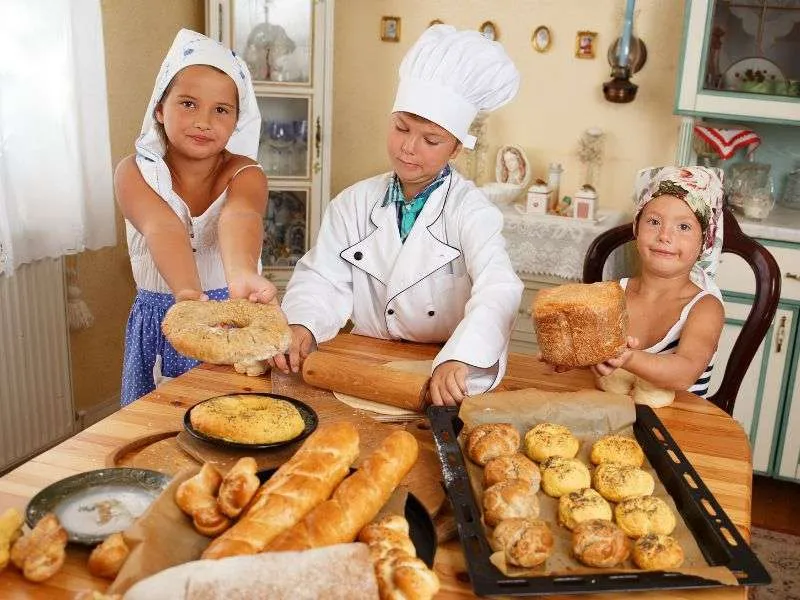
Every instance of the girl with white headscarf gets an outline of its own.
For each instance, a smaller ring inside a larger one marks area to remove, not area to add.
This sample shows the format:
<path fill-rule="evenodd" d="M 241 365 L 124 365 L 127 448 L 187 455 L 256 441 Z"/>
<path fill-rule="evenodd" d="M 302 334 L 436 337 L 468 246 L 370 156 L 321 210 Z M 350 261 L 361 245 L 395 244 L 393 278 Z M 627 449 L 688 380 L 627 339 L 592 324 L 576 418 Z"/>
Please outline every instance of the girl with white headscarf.
<path fill-rule="evenodd" d="M 473 149 L 476 139 L 467 132 L 478 110 L 491 111 L 509 102 L 517 92 L 520 75 L 500 44 L 488 40 L 476 31 L 457 31 L 452 26 L 438 25 L 428 28 L 403 58 L 399 71 L 400 79 L 389 127 L 387 147 L 393 171 L 351 185 L 328 205 L 315 247 L 300 260 L 289 283 L 282 306 L 293 329 L 293 341 L 287 357 L 278 356 L 271 362 L 285 371 L 298 371 L 302 360 L 317 343 L 333 338 L 350 317 L 354 324 L 353 333 L 381 338 L 445 344 L 433 362 L 430 392 L 433 403 L 458 403 L 465 395 L 486 391 L 496 385 L 504 374 L 508 341 L 521 298 L 522 284 L 511 266 L 502 236 L 503 214 L 472 184 L 448 165 L 464 145 Z"/>
<path fill-rule="evenodd" d="M 724 322 L 724 311 L 721 294 L 714 280 L 722 247 L 723 234 L 722 227 L 723 190 L 721 170 L 698 166 L 650 168 L 640 171 L 637 177 L 636 205 L 633 224 L 641 270 L 639 276 L 619 281 L 625 290 L 629 322 L 628 349 L 620 356 L 593 367 L 598 375 L 607 375 L 620 367 L 662 389 L 688 390 L 702 396 L 707 393 L 717 347 Z"/>
<path fill-rule="evenodd" d="M 272 284 L 260 276 L 260 251 L 263 237 L 262 220 L 267 200 L 267 180 L 255 158 L 257 150 L 261 121 L 250 76 L 244 63 L 221 44 L 193 31 L 180 30 L 161 66 L 136 145 L 136 154 L 123 159 L 115 174 L 115 193 L 126 222 L 129 254 L 137 292 L 126 329 L 121 401 L 124 405 L 153 390 L 162 378 L 180 375 L 198 362 L 179 355 L 165 339 L 160 328 L 165 312 L 177 300 L 237 297 L 263 302 L 271 301 L 276 291 Z"/>

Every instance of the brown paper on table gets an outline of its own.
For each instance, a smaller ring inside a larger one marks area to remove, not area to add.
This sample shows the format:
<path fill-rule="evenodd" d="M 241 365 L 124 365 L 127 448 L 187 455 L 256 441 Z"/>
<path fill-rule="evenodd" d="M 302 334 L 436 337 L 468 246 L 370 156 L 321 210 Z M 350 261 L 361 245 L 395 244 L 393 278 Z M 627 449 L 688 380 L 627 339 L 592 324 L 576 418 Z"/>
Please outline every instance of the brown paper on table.
<path fill-rule="evenodd" d="M 568 427 L 581 443 L 577 457 L 592 470 L 590 455 L 592 444 L 601 436 L 612 433 L 634 437 L 632 426 L 636 418 L 635 405 L 629 396 L 593 390 L 583 390 L 575 392 L 547 392 L 535 389 L 524 389 L 515 391 L 483 394 L 465 399 L 458 414 L 465 425 L 458 442 L 463 446 L 464 435 L 477 425 L 485 423 L 510 423 L 518 430 L 523 438 L 526 432 L 536 424 L 544 422 L 556 423 Z M 571 531 L 558 524 L 558 500 L 539 491 L 540 513 L 538 518 L 548 523 L 554 539 L 553 552 L 544 564 L 534 568 L 523 568 L 505 564 L 503 552 L 494 552 L 490 559 L 506 576 L 523 577 L 593 573 L 638 571 L 630 558 L 621 565 L 612 569 L 588 568 L 571 556 Z M 683 565 L 672 571 L 698 576 L 727 585 L 738 585 L 738 580 L 728 568 L 709 565 L 680 513 L 647 459 L 642 467 L 653 476 L 656 485 L 653 495 L 665 500 L 676 516 L 676 528 L 672 534 L 684 550 L 685 558 Z M 482 468 L 469 460 L 464 453 L 469 478 L 478 506 L 482 506 Z M 486 526 L 487 541 L 492 531 Z"/>
<path fill-rule="evenodd" d="M 137 582 L 170 567 L 199 559 L 203 551 L 210 543 L 211 539 L 196 532 L 189 517 L 183 513 L 174 500 L 175 493 L 179 484 L 200 472 L 200 466 L 185 468 L 175 475 L 169 484 L 148 508 L 123 535 L 126 543 L 131 550 L 130 554 L 119 573 L 106 592 L 121 594 Z"/>

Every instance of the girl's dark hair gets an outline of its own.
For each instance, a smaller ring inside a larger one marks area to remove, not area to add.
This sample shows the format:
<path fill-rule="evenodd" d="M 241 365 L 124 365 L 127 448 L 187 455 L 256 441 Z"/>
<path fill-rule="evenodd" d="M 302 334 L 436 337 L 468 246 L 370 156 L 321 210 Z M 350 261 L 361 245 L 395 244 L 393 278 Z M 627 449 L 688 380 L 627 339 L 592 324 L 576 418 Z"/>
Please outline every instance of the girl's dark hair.
<path fill-rule="evenodd" d="M 184 67 L 175 74 L 167 85 L 158 101 L 153 108 L 153 113 L 152 117 L 154 121 L 154 126 L 161 141 L 166 149 L 168 140 L 166 134 L 163 124 L 158 121 L 156 113 L 166 99 L 173 88 L 180 74 L 188 67 Z M 199 66 L 204 66 L 212 69 L 224 75 L 229 76 L 224 71 L 212 65 L 196 65 Z M 237 86 L 236 101 L 236 115 L 238 121 L 239 113 L 239 95 Z"/>

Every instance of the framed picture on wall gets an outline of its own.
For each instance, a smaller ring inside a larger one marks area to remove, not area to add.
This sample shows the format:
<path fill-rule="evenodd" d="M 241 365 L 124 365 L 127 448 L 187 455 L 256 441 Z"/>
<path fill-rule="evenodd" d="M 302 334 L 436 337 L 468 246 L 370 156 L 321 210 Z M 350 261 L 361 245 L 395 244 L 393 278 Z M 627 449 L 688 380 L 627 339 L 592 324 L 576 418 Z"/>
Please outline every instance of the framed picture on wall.
<path fill-rule="evenodd" d="M 495 41 L 499 38 L 499 32 L 497 26 L 491 21 L 487 21 L 482 23 L 478 31 L 485 37 L 490 40 Z"/>
<path fill-rule="evenodd" d="M 575 57 L 580 58 L 591 59 L 595 58 L 595 51 L 597 32 L 589 31 L 579 31 L 576 35 L 576 46 Z"/>
<path fill-rule="evenodd" d="M 535 50 L 541 53 L 545 52 L 550 48 L 552 41 L 551 33 L 548 27 L 544 26 L 539 26 L 534 31 L 532 35 L 531 42 Z"/>
<path fill-rule="evenodd" d="M 380 36 L 382 41 L 395 42 L 400 42 L 400 35 L 401 21 L 400 17 L 390 16 L 384 16 L 381 20 Z"/>

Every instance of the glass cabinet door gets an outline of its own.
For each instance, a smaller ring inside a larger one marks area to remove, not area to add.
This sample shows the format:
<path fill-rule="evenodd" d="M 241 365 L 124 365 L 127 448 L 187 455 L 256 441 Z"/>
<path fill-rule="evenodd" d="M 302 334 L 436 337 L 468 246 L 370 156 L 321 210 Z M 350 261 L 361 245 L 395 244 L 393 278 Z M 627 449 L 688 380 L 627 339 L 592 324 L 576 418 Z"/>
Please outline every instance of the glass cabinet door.
<path fill-rule="evenodd" d="M 262 250 L 262 264 L 265 268 L 278 267 L 293 267 L 308 249 L 308 211 L 309 189 L 270 189 L 267 213 L 264 219 L 264 236 Z"/>
<path fill-rule="evenodd" d="M 273 177 L 309 179 L 310 175 L 309 146 L 309 121 L 311 117 L 310 98 L 274 96 L 259 96 L 257 99 L 262 120 L 258 159 L 267 174 Z"/>
<path fill-rule="evenodd" d="M 234 0 L 232 8 L 233 34 L 233 48 L 249 66 L 254 82 L 305 84 L 310 85 L 312 67 L 312 0 Z"/>

